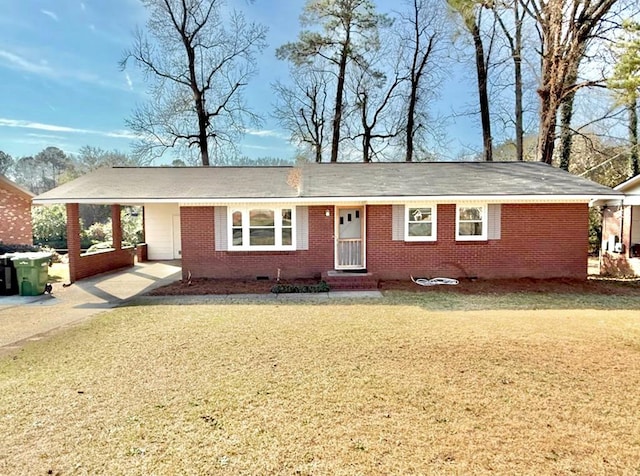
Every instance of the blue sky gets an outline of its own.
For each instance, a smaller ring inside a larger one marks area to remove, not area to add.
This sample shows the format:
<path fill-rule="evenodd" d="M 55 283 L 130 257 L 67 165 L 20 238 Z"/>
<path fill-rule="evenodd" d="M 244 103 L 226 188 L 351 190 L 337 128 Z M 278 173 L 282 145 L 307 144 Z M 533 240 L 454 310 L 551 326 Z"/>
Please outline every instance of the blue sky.
<path fill-rule="evenodd" d="M 118 64 L 123 52 L 132 43 L 132 33 L 136 26 L 144 27 L 146 13 L 139 0 L 0 0 L 0 149 L 16 158 L 35 154 L 48 146 L 55 146 L 73 155 L 84 145 L 129 152 L 132 135 L 126 128 L 125 120 L 131 113 L 135 104 L 145 102 L 145 85 L 132 67 L 122 72 Z M 259 74 L 246 89 L 246 100 L 251 108 L 265 117 L 262 129 L 248 131 L 241 145 L 241 152 L 253 158 L 263 156 L 292 158 L 296 150 L 288 143 L 287 135 L 269 115 L 273 102 L 271 82 L 287 79 L 287 65 L 275 59 L 274 50 L 285 42 L 295 40 L 299 30 L 298 18 L 305 0 L 254 0 L 256 2 L 238 1 L 248 17 L 267 25 L 269 46 L 259 60 Z M 465 119 L 463 123 L 449 125 L 450 145 L 447 155 L 453 156 L 469 147 L 480 147 L 480 134 L 473 120 Z M 473 92 L 473 80 L 448 81 L 439 109 L 446 115 L 464 107 L 463 101 Z M 382 11 L 397 3 L 392 0 L 377 0 Z"/>

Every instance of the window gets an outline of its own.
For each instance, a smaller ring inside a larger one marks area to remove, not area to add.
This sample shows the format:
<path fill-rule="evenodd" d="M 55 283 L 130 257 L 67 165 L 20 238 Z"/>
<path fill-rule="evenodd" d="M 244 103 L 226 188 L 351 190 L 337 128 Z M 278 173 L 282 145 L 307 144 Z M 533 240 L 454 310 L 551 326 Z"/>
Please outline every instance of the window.
<path fill-rule="evenodd" d="M 407 214 L 405 218 L 405 240 L 410 241 L 435 241 L 437 236 L 436 231 L 436 207 L 428 205 L 414 207 L 406 206 L 405 209 Z"/>
<path fill-rule="evenodd" d="M 487 240 L 487 209 L 486 205 L 458 205 L 456 212 L 456 240 Z"/>
<path fill-rule="evenodd" d="M 267 250 L 294 249 L 294 213 L 292 208 L 229 208 L 231 226 L 229 227 L 231 250 Z"/>

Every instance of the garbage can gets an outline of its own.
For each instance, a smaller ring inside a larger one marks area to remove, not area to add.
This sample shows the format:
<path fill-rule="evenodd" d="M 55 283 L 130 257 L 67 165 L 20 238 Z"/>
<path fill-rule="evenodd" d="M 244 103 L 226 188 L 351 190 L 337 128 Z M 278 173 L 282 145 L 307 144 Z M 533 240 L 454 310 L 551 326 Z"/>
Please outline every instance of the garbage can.
<path fill-rule="evenodd" d="M 0 295 L 14 295 L 18 293 L 17 277 L 15 268 L 11 259 L 15 254 L 7 253 L 9 254 L 0 255 Z"/>
<path fill-rule="evenodd" d="M 36 296 L 44 293 L 48 278 L 48 270 L 51 253 L 43 252 L 35 252 L 33 253 L 21 253 L 14 255 L 11 259 L 16 270 L 19 293 L 22 296 Z"/>

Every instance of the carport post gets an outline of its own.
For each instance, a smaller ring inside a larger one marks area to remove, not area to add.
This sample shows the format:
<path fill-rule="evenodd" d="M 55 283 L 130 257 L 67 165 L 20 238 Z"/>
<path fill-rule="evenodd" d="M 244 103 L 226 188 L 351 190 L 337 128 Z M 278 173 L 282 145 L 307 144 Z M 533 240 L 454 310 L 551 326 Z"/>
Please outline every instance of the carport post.
<path fill-rule="evenodd" d="M 112 228 L 113 248 L 116 250 L 122 250 L 122 240 L 123 232 L 122 234 L 121 213 L 121 207 L 118 203 L 111 206 L 112 218 Z"/>
<path fill-rule="evenodd" d="M 81 250 L 81 233 L 79 213 L 79 203 L 66 203 L 67 219 L 67 243 L 69 267 L 69 274 L 71 283 L 75 282 L 78 274 L 77 269 L 79 265 Z"/>

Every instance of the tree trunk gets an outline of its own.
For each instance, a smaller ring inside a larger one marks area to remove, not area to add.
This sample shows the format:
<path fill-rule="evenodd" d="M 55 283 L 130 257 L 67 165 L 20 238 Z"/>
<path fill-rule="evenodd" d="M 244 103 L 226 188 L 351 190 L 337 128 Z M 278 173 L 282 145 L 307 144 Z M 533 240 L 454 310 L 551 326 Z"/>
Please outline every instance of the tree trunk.
<path fill-rule="evenodd" d="M 521 64 L 522 62 L 522 28 L 523 20 L 520 16 L 519 11 L 519 0 L 514 0 L 514 16 L 516 21 L 515 38 L 515 50 L 513 56 L 514 61 L 515 117 L 516 153 L 516 158 L 519 162 L 524 160 L 524 153 L 523 138 L 524 134 L 523 123 L 523 90 Z"/>
<path fill-rule="evenodd" d="M 561 169 L 568 171 L 571 158 L 572 143 L 573 135 L 571 129 L 571 124 L 573 112 L 575 96 L 575 91 L 568 93 L 562 104 L 560 110 L 561 114 L 560 131 L 561 144 L 560 165 Z M 566 78 L 564 86 L 564 90 L 572 90 L 577 82 L 578 74 L 579 62 L 576 62 L 571 68 Z"/>
<path fill-rule="evenodd" d="M 340 138 L 340 131 L 342 120 L 342 114 L 345 78 L 346 74 L 346 68 L 350 45 L 350 31 L 347 29 L 345 41 L 342 48 L 339 66 L 337 81 L 335 105 L 333 124 L 331 151 L 331 162 L 337 162 Z"/>
<path fill-rule="evenodd" d="M 367 163 L 371 162 L 371 156 L 370 152 L 371 148 L 371 130 L 365 129 L 363 133 L 363 137 L 362 141 L 363 145 L 363 163 Z"/>
<path fill-rule="evenodd" d="M 205 111 L 201 101 L 197 101 L 196 105 L 198 112 L 198 119 L 199 131 L 198 135 L 199 139 L 199 145 L 201 153 L 201 160 L 203 166 L 209 166 L 210 164 L 208 148 L 207 127 L 206 111 Z"/>
<path fill-rule="evenodd" d="M 631 148 L 629 162 L 630 176 L 633 177 L 639 174 L 640 170 L 638 144 L 638 124 L 637 97 L 633 97 L 628 104 L 629 122 L 629 137 Z"/>
<path fill-rule="evenodd" d="M 480 107 L 483 142 L 483 153 L 485 161 L 492 161 L 492 142 L 489 105 L 487 86 L 488 81 L 483 44 L 477 22 L 474 20 L 471 33 L 472 33 L 475 51 L 475 57 L 477 73 L 479 100 Z"/>
<path fill-rule="evenodd" d="M 570 163 L 571 155 L 573 134 L 570 127 L 572 118 L 575 95 L 575 93 L 570 93 L 561 106 L 560 138 L 561 150 L 559 167 L 564 170 L 568 171 Z"/>
<path fill-rule="evenodd" d="M 415 110 L 417 99 L 417 86 L 414 79 L 412 77 L 409 102 L 408 106 L 406 130 L 406 149 L 405 162 L 411 162 L 413 157 L 414 140 L 415 118 Z"/>

